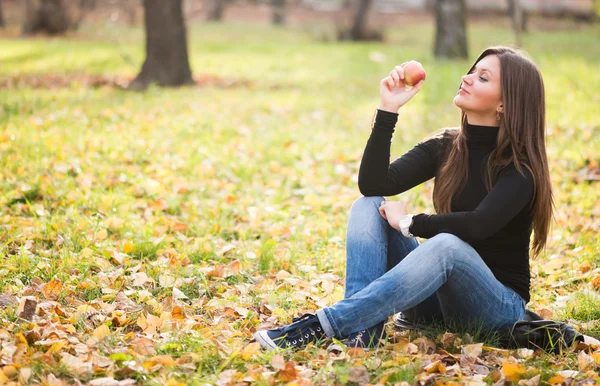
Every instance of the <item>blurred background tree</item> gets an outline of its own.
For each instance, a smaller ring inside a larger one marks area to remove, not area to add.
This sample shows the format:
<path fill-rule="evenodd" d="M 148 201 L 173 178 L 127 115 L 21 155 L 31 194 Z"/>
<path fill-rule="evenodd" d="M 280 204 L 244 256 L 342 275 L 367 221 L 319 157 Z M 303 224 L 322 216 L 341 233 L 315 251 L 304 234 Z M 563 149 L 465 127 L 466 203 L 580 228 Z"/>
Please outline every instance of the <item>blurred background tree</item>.
<path fill-rule="evenodd" d="M 5 25 L 4 18 L 3 14 L 2 1 L 0 0 L 0 27 L 4 27 Z"/>
<path fill-rule="evenodd" d="M 468 54 L 466 30 L 466 24 L 465 5 L 464 0 L 437 0 L 435 8 L 436 32 L 434 52 L 436 57 L 455 58 L 468 58 Z"/>
<path fill-rule="evenodd" d="M 144 19 L 146 38 L 146 58 L 142 66 L 141 71 L 131 83 L 130 88 L 135 89 L 144 89 L 151 83 L 155 82 L 162 86 L 178 86 L 193 83 L 188 57 L 186 30 L 182 9 L 182 0 L 144 0 Z"/>

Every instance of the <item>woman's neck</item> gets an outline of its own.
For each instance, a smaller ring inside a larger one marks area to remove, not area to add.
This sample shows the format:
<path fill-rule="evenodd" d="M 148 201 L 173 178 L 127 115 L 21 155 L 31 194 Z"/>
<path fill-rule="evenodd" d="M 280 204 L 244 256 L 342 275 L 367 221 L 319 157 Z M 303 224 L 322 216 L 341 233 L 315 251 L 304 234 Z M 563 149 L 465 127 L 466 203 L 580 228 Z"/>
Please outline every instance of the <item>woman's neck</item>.
<path fill-rule="evenodd" d="M 470 114 L 466 114 L 467 120 L 471 125 L 484 126 L 499 126 L 499 122 L 496 118 L 495 116 L 491 117 L 487 116 L 483 116 L 472 113 L 468 113 Z"/>

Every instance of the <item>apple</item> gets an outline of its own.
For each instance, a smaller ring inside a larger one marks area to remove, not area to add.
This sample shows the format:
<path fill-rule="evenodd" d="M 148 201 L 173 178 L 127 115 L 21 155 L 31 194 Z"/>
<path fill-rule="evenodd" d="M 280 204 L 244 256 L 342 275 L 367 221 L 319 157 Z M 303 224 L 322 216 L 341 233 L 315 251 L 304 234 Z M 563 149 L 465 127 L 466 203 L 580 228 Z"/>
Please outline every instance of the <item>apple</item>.
<path fill-rule="evenodd" d="M 423 66 L 419 62 L 411 60 L 402 66 L 404 70 L 404 81 L 407 85 L 412 87 L 417 84 L 421 80 L 426 78 L 426 74 Z"/>

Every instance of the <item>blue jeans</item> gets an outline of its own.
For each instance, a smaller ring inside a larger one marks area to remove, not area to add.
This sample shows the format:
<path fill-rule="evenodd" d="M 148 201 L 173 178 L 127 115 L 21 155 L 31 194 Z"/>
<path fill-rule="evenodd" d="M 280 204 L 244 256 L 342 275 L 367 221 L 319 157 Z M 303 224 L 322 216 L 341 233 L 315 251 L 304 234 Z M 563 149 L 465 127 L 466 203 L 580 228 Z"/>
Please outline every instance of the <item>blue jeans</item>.
<path fill-rule="evenodd" d="M 353 333 L 376 325 L 399 311 L 408 319 L 427 323 L 437 321 L 486 330 L 492 330 L 522 319 L 525 311 L 525 301 L 515 291 L 499 282 L 477 252 L 467 243 L 452 234 L 441 233 L 420 244 L 413 238 L 407 238 L 390 226 L 380 215 L 378 209 L 383 197 L 360 197 L 352 204 L 347 232 L 347 256 L 345 298 L 329 307 L 318 309 L 316 313 L 327 336 L 341 339 Z"/>

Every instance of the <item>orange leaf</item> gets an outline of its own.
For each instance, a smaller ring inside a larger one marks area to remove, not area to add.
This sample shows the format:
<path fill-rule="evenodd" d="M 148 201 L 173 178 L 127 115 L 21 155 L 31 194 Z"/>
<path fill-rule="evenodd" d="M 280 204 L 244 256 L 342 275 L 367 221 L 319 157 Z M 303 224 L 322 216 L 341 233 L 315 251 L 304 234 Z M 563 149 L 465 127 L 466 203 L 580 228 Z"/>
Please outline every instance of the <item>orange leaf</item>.
<path fill-rule="evenodd" d="M 55 300 L 59 297 L 58 296 L 62 290 L 62 283 L 58 280 L 53 280 L 45 284 L 42 288 L 42 292 L 44 296 L 48 299 Z"/>
<path fill-rule="evenodd" d="M 185 319 L 186 317 L 186 316 L 182 307 L 178 305 L 174 306 L 171 312 L 171 317 L 174 319 Z"/>
<path fill-rule="evenodd" d="M 598 275 L 592 279 L 592 284 L 595 290 L 600 290 L 600 275 Z"/>
<path fill-rule="evenodd" d="M 131 342 L 131 347 L 133 351 L 141 355 L 147 356 L 150 355 L 155 355 L 156 353 L 154 346 L 154 342 L 146 337 L 141 337 Z"/>
<path fill-rule="evenodd" d="M 230 272 L 235 275 L 239 274 L 241 270 L 241 262 L 238 260 L 234 260 L 234 261 L 230 263 L 227 267 Z"/>
<path fill-rule="evenodd" d="M 297 371 L 295 367 L 293 362 L 290 361 L 285 364 L 285 368 L 279 371 L 277 376 L 279 380 L 284 381 L 292 381 L 296 379 L 297 377 Z"/>
<path fill-rule="evenodd" d="M 224 274 L 224 269 L 221 265 L 220 267 L 216 267 L 212 270 L 207 273 L 206 276 L 209 277 L 222 277 Z"/>

